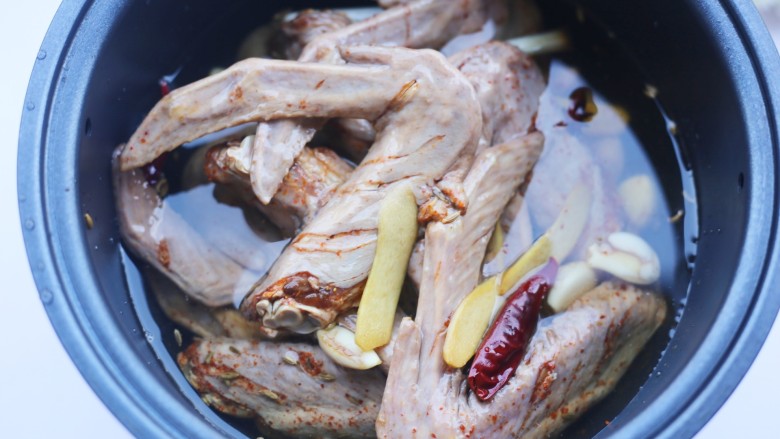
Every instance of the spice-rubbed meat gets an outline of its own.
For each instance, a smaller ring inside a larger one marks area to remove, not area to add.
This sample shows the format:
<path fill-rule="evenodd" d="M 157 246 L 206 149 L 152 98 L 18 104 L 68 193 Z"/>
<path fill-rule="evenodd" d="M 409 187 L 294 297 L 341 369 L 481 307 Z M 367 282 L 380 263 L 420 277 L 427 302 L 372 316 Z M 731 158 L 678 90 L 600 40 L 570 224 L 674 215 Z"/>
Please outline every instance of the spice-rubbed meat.
<path fill-rule="evenodd" d="M 262 332 L 258 325 L 246 320 L 240 312 L 230 305 L 221 307 L 209 307 L 190 299 L 187 294 L 161 273 L 156 270 L 147 268 L 143 273 L 160 307 L 167 317 L 177 324 L 198 336 L 207 338 L 226 337 L 241 339 L 254 339 L 269 338 L 277 334 Z"/>
<path fill-rule="evenodd" d="M 416 82 L 433 83 L 438 79 L 455 76 L 438 53 L 430 51 L 410 51 L 378 47 L 357 46 L 342 49 L 347 65 L 330 65 L 259 59 L 244 60 L 224 71 L 178 89 L 165 96 L 152 110 L 131 137 L 120 156 L 119 163 L 122 170 L 134 169 L 185 143 L 221 129 L 249 122 L 282 119 L 347 117 L 354 115 L 375 121 L 388 112 L 396 111 L 390 106 L 402 106 L 421 89 Z M 413 61 L 419 57 L 419 64 Z"/>
<path fill-rule="evenodd" d="M 584 295 L 563 313 L 542 320 L 529 345 L 529 349 L 515 374 L 490 402 L 482 403 L 469 391 L 465 375 L 459 370 L 448 369 L 441 362 L 442 329 L 407 320 L 402 323 L 377 425 L 378 437 L 429 438 L 433 433 L 440 437 L 512 437 L 535 438 L 548 437 L 556 433 L 609 393 L 665 317 L 666 305 L 659 296 L 625 285 L 606 283 Z M 432 343 L 431 350 L 424 348 Z"/>
<path fill-rule="evenodd" d="M 329 438 L 358 438 L 375 436 L 375 422 L 385 381 L 384 375 L 379 370 L 357 371 L 343 368 L 334 364 L 318 347 L 306 344 L 289 342 L 277 343 L 220 338 L 196 341 L 178 356 L 178 363 L 188 380 L 201 395 L 203 400 L 222 412 L 244 417 L 256 417 L 259 425 L 293 437 Z"/>
<path fill-rule="evenodd" d="M 538 98 L 544 87 L 544 82 L 541 74 L 533 61 L 519 50 L 505 43 L 493 42 L 468 49 L 450 58 L 449 62 L 463 72 L 476 91 L 482 112 L 483 128 L 480 142 L 483 146 L 505 141 L 524 134 L 531 128 L 533 116 L 537 109 Z M 305 288 L 309 282 L 308 276 L 302 274 L 294 278 L 288 278 L 286 282 L 292 288 L 299 288 L 302 283 Z M 444 203 L 444 213 L 433 219 L 442 220 L 449 212 Z M 353 291 L 348 294 L 353 300 L 358 297 L 359 291 Z M 350 306 L 349 301 L 335 308 L 339 309 Z M 455 191 L 448 191 L 447 195 L 455 196 Z M 441 201 L 437 199 L 431 199 L 433 203 Z M 439 184 L 445 188 L 444 181 Z M 299 257 L 302 261 L 305 255 Z M 327 311 L 321 307 L 321 311 Z"/>
<path fill-rule="evenodd" d="M 632 288 L 608 284 L 588 294 L 566 312 L 542 321 L 517 372 L 490 402 L 483 403 L 469 392 L 466 377 L 461 370 L 449 368 L 443 361 L 442 351 L 450 315 L 480 280 L 481 263 L 491 231 L 506 203 L 516 190 L 521 181 L 502 184 L 508 176 L 516 176 L 516 167 L 506 162 L 506 153 L 490 168 L 474 167 L 465 179 L 469 193 L 480 194 L 471 201 L 470 212 L 451 224 L 432 223 L 427 226 L 423 270 L 415 322 L 407 319 L 402 323 L 395 344 L 394 353 L 376 429 L 380 437 L 498 437 L 540 437 L 552 434 L 572 419 L 569 415 L 579 414 L 611 389 L 639 350 L 660 324 L 665 314 L 665 303 L 656 296 Z M 495 147 L 485 150 L 483 154 L 495 152 Z"/>
<path fill-rule="evenodd" d="M 477 118 L 479 107 L 469 83 L 436 52 L 383 48 L 356 47 L 344 50 L 344 58 L 355 64 L 336 66 L 256 59 L 243 61 L 220 73 L 173 91 L 158 103 L 131 138 L 119 157 L 120 167 L 130 170 L 144 161 L 142 157 L 155 156 L 207 133 L 255 120 L 304 117 L 358 117 L 376 121 L 382 132 L 368 158 L 334 199 L 340 200 L 328 216 L 297 239 L 274 266 L 279 279 L 305 272 L 322 277 L 322 287 L 352 290 L 364 280 L 373 252 L 375 227 L 372 209 L 377 207 L 384 185 L 408 177 L 421 185 L 437 180 L 467 145 L 476 141 L 482 123 Z M 213 304 L 222 304 L 228 297 L 223 284 L 219 288 L 195 289 L 196 293 L 216 295 L 221 299 Z M 285 269 L 292 269 L 299 256 L 285 257 L 296 252 L 304 254 L 309 269 L 284 273 Z M 166 247 L 159 237 L 139 247 L 145 252 Z M 138 220 L 147 222 L 156 202 L 142 214 L 133 213 Z M 147 254 L 146 260 L 158 261 L 162 271 L 168 258 Z M 215 283 L 233 281 L 237 276 L 216 276 Z M 341 304 L 347 308 L 353 304 L 356 291 Z M 340 265 L 345 252 L 354 264 Z M 193 274 L 214 272 L 200 267 Z M 419 114 L 433 116 L 422 121 Z M 184 290 L 190 292 L 189 286 L 180 284 Z M 197 240 L 185 244 L 193 247 Z M 355 243 L 354 253 L 348 250 Z M 142 170 L 132 175 L 141 176 Z"/>
<path fill-rule="evenodd" d="M 290 20 L 283 23 L 273 39 L 278 59 L 298 59 L 304 47 L 325 33 L 332 32 L 346 27 L 353 23 L 347 15 L 339 11 L 307 9 L 300 12 Z M 248 151 L 250 157 L 255 151 L 261 155 L 261 160 L 253 170 L 256 182 L 264 173 L 268 182 L 276 181 L 285 166 L 289 165 L 289 154 L 295 155 L 302 142 L 306 143 L 311 136 L 305 125 L 297 127 L 295 123 L 277 122 L 258 127 L 258 135 L 265 137 Z M 329 122 L 318 131 L 318 139 L 327 139 L 327 144 L 356 162 L 362 160 L 374 140 L 375 130 L 367 120 L 359 119 L 336 119 Z M 294 133 L 304 133 L 304 138 L 294 137 Z M 291 147 L 285 146 L 285 139 L 288 135 L 287 140 L 292 143 Z M 285 127 L 274 128 L 277 123 Z M 358 28 L 355 32 L 363 32 L 362 28 Z"/>
<path fill-rule="evenodd" d="M 249 177 L 249 157 L 252 142 L 242 141 L 218 145 L 210 149 L 205 160 L 205 172 L 210 180 L 226 185 L 240 194 L 245 201 L 260 211 L 286 235 L 291 236 L 304 224 L 312 219 L 337 187 L 346 180 L 352 168 L 347 162 L 337 156 L 332 150 L 324 148 L 304 148 L 285 177 L 281 186 L 270 203 L 264 204 L 257 199 L 251 189 Z"/>
<path fill-rule="evenodd" d="M 448 61 L 465 75 L 474 88 L 482 110 L 483 131 L 476 149 L 477 153 L 490 146 L 500 144 L 524 135 L 533 128 L 533 121 L 539 106 L 539 98 L 545 88 L 545 81 L 535 62 L 529 56 L 518 49 L 506 43 L 494 41 L 465 49 L 449 57 Z M 462 211 L 467 208 L 468 200 L 463 194 L 462 181 L 470 167 L 473 156 L 464 154 L 442 180 L 437 183 L 438 188 Z M 452 212 L 444 213 L 443 207 L 426 206 L 439 213 L 437 220 L 449 216 Z"/>
<path fill-rule="evenodd" d="M 544 140 L 541 133 L 535 132 L 509 142 L 486 149 L 478 156 L 465 180 L 466 194 L 471 200 L 469 211 L 463 216 L 448 224 L 430 223 L 426 229 L 424 258 L 417 309 L 417 324 L 436 329 L 432 336 L 424 341 L 424 351 L 428 352 L 439 338 L 442 343 L 447 320 L 463 298 L 477 285 L 480 277 L 480 269 L 487 245 L 497 220 L 512 196 L 534 166 L 541 152 Z M 441 350 L 432 361 L 442 363 Z M 403 351 L 395 348 L 395 355 Z"/>
<path fill-rule="evenodd" d="M 514 46 L 501 42 L 490 42 L 466 49 L 448 58 L 449 62 L 464 74 L 475 90 L 482 110 L 483 130 L 478 149 L 503 142 L 528 132 L 538 109 L 539 98 L 545 87 L 544 78 L 533 60 Z M 325 197 L 316 194 L 302 193 L 298 190 L 302 184 L 294 184 L 289 180 L 300 180 L 319 194 L 323 194 L 344 180 L 350 167 L 335 155 L 319 148 L 314 150 L 327 175 L 317 175 L 318 167 L 310 159 L 312 150 L 304 148 L 272 200 L 265 208 L 261 202 L 251 202 L 278 226 L 289 233 L 289 222 L 285 219 L 293 214 L 295 227 L 311 218 L 316 210 L 305 208 L 313 204 L 321 205 Z M 249 183 L 249 165 L 251 154 L 251 142 L 242 142 L 240 146 L 218 147 L 207 157 L 207 166 L 211 180 L 235 183 L 242 193 L 248 193 Z M 449 178 L 437 183 L 446 195 L 456 199 L 460 193 L 459 187 L 462 175 L 447 174 Z M 460 162 L 462 174 L 467 170 L 471 160 L 469 155 Z M 447 216 L 446 202 L 437 216 L 439 220 Z M 333 122 L 357 122 L 353 120 L 341 119 Z M 354 139 L 353 135 L 344 135 L 345 139 Z M 304 177 L 296 177 L 302 169 Z M 363 157 L 366 153 L 353 152 Z M 465 207 L 466 200 L 459 200 Z M 375 140 L 373 132 L 369 140 Z"/>
<path fill-rule="evenodd" d="M 532 58 L 515 47 L 503 42 L 493 41 L 463 50 L 449 57 L 449 62 L 465 75 L 474 88 L 482 109 L 483 131 L 480 150 L 490 146 L 500 144 L 524 135 L 533 127 L 533 120 L 539 108 L 539 100 L 545 88 L 545 82 L 541 72 Z"/>
<path fill-rule="evenodd" d="M 530 57 L 511 45 L 500 42 L 491 42 L 466 49 L 448 58 L 449 62 L 463 73 L 475 89 L 482 110 L 483 128 L 479 149 L 523 135 L 531 128 L 533 119 L 538 109 L 539 98 L 545 87 L 544 80 L 537 66 Z M 321 205 L 325 197 L 291 190 L 297 188 L 313 188 L 323 194 L 347 178 L 347 165 L 332 153 L 327 155 L 326 165 L 329 177 L 324 177 L 317 174 L 318 167 L 305 165 L 312 150 L 305 148 L 286 177 L 281 187 L 268 206 L 258 202 L 251 202 L 278 226 L 289 233 L 290 223 L 295 228 L 312 217 L 317 210 L 306 210 L 306 206 Z M 235 187 L 252 198 L 249 187 L 248 165 L 251 144 L 242 142 L 241 145 L 215 147 L 207 158 L 207 168 L 212 169 L 209 174 L 212 179 L 224 183 L 233 183 Z M 422 264 L 422 249 L 424 245 L 421 240 L 416 247 L 409 265 L 409 275 L 418 286 Z M 441 210 L 436 210 L 433 219 L 441 220 L 451 214 L 446 202 L 438 200 L 431 201 L 441 205 Z M 311 182 L 302 186 L 290 183 L 291 177 L 294 181 L 302 164 L 304 171 L 303 181 Z M 447 180 L 438 184 L 446 189 Z M 449 190 L 449 195 L 456 196 L 456 190 Z M 300 199 L 306 200 L 303 204 L 294 202 Z"/>
<path fill-rule="evenodd" d="M 451 166 L 464 150 L 477 143 L 481 130 L 480 108 L 473 89 L 467 80 L 436 51 L 354 46 L 345 50 L 346 55 L 366 62 L 385 63 L 383 67 L 361 67 L 356 69 L 375 69 L 370 72 L 358 72 L 354 80 L 343 82 L 344 98 L 330 102 L 333 107 L 346 107 L 340 115 L 357 115 L 376 122 L 377 139 L 366 158 L 339 188 L 315 218 L 288 246 L 263 280 L 256 285 L 242 303 L 242 311 L 272 328 L 284 328 L 299 332 L 310 332 L 333 321 L 338 314 L 356 305 L 374 256 L 378 209 L 385 192 L 391 185 L 402 182 L 417 189 L 431 185 Z M 305 64 L 293 64 L 332 75 L 322 77 L 326 84 L 339 84 L 339 79 L 329 72 L 350 69 L 346 67 Z M 361 86 L 360 81 L 370 80 L 361 74 L 369 74 L 376 83 L 375 87 Z M 372 103 L 371 96 L 382 96 Z"/>
<path fill-rule="evenodd" d="M 299 57 L 304 47 L 323 34 L 344 28 L 353 22 L 348 15 L 340 11 L 328 10 L 307 9 L 297 13 L 292 19 L 282 22 L 278 30 L 271 40 L 271 52 L 276 58 L 293 60 Z"/>
<path fill-rule="evenodd" d="M 154 186 L 148 183 L 142 168 L 123 172 L 114 168 L 115 191 L 121 231 L 124 242 L 134 254 L 145 260 L 169 278 L 186 294 L 209 306 L 220 306 L 233 304 L 235 295 L 242 295 L 263 272 L 259 270 L 267 264 L 267 255 L 257 253 L 259 249 L 234 237 L 231 229 L 225 227 L 216 238 L 208 239 L 197 232 L 159 196 Z M 210 179 L 227 185 L 247 203 L 261 211 L 289 237 L 322 206 L 335 188 L 346 179 L 351 167 L 329 150 L 321 148 L 306 149 L 300 156 L 286 177 L 283 186 L 269 206 L 259 203 L 249 187 L 247 174 L 239 175 L 235 172 L 243 167 L 234 163 L 241 160 L 238 141 L 213 147 L 206 155 L 205 172 Z M 191 308 L 195 320 L 209 313 L 208 309 L 200 313 Z M 179 319 L 187 319 L 187 312 L 182 312 Z M 226 310 L 219 316 L 229 316 Z"/>
<path fill-rule="evenodd" d="M 545 87 L 541 73 L 530 57 L 511 45 L 500 42 L 492 42 L 468 48 L 450 57 L 448 61 L 462 72 L 475 89 L 482 111 L 483 131 L 478 150 L 523 135 L 531 128 L 533 119 L 538 109 L 538 99 Z M 207 174 L 214 181 L 229 184 L 246 196 L 247 200 L 261 211 L 275 224 L 288 234 L 312 218 L 334 188 L 345 180 L 352 167 L 327 149 L 317 148 L 304 148 L 269 205 L 265 205 L 253 198 L 249 182 L 249 163 L 251 152 L 251 142 L 234 143 L 230 145 L 222 145 L 212 148 L 206 159 Z M 456 198 L 457 189 L 448 189 L 446 180 L 438 183 L 446 194 Z M 442 211 L 437 215 L 439 220 L 448 215 L 445 202 Z"/>
<path fill-rule="evenodd" d="M 309 43 L 302 51 L 298 61 L 332 64 L 344 63 L 339 47 L 363 45 L 398 46 L 413 48 L 434 48 L 439 47 L 458 34 L 478 31 L 489 17 L 503 14 L 503 0 L 473 0 L 454 2 L 450 0 L 419 0 L 387 10 L 367 19 L 334 31 L 323 34 Z M 293 121 L 277 121 L 258 126 L 252 154 L 251 177 L 253 190 L 262 202 L 269 203 L 296 156 L 311 139 L 321 123 L 309 121 L 303 124 Z M 363 132 L 368 128 L 360 122 L 351 122 L 348 129 Z"/>
<path fill-rule="evenodd" d="M 120 231 L 124 242 L 135 255 L 141 258 L 172 280 L 176 285 L 192 297 L 209 306 L 219 306 L 233 303 L 235 293 L 246 288 L 252 283 L 241 275 L 254 264 L 237 254 L 229 254 L 200 235 L 176 212 L 160 198 L 154 186 L 149 183 L 143 169 L 120 171 L 115 157 L 113 177 Z"/>
<path fill-rule="evenodd" d="M 383 8 L 388 8 L 396 6 L 402 4 L 407 4 L 415 0 L 377 0 L 377 3 Z"/>

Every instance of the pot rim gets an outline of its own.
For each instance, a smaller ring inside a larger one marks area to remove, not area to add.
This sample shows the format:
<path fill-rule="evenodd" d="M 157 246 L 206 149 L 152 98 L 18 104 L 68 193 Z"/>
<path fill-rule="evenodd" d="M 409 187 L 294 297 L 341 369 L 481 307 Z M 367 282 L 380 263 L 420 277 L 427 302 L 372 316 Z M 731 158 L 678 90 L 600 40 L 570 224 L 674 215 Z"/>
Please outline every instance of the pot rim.
<path fill-rule="evenodd" d="M 80 50 L 79 34 L 88 30 L 98 33 L 121 1 L 63 0 L 40 48 L 48 55 L 35 63 L 26 95 L 19 136 L 17 188 L 22 229 L 31 269 L 45 309 L 62 343 L 83 376 L 105 404 L 133 434 L 143 437 L 211 437 L 218 434 L 235 436 L 238 432 L 209 422 L 164 392 L 149 387 L 155 381 L 145 363 L 135 356 L 125 357 L 117 347 L 107 342 L 120 331 L 107 308 L 99 315 L 85 311 L 82 294 L 100 294 L 93 270 L 86 260 L 71 255 L 83 253 L 85 245 L 82 229 L 77 190 L 62 197 L 62 183 L 77 184 L 74 169 L 47 167 L 47 150 L 52 142 L 73 140 L 76 150 L 81 123 L 59 126 L 56 118 L 80 121 L 84 81 L 78 81 L 79 72 L 69 71 L 69 82 L 61 81 L 70 56 Z M 751 0 L 721 0 L 697 6 L 710 13 L 726 17 L 738 35 L 751 65 L 743 67 L 753 74 L 759 89 L 740 90 L 766 119 L 755 118 L 748 127 L 751 148 L 767 148 L 772 160 L 763 159 L 758 163 L 751 158 L 750 185 L 751 224 L 761 224 L 762 234 L 748 232 L 746 242 L 764 251 L 743 254 L 727 300 L 749 305 L 736 315 L 740 320 L 728 322 L 720 315 L 691 362 L 664 394 L 617 430 L 606 428 L 596 436 L 602 437 L 617 433 L 637 437 L 692 437 L 719 409 L 744 376 L 767 336 L 780 306 L 780 274 L 780 246 L 778 242 L 778 177 L 780 149 L 780 81 L 771 81 L 780 71 L 780 57 Z M 63 96 L 75 97 L 72 115 L 55 114 L 54 107 Z M 61 128 L 55 141 L 50 135 L 53 126 Z M 696 363 L 708 365 L 704 375 Z M 738 289 L 745 286 L 755 287 L 748 291 Z M 56 222 L 50 212 L 58 212 Z"/>

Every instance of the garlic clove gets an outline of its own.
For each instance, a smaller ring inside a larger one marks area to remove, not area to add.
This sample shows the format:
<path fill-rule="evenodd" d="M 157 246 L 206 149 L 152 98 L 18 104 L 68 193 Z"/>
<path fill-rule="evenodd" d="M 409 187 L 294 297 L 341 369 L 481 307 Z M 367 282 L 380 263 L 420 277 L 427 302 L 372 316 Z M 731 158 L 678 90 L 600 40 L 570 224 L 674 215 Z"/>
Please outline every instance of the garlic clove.
<path fill-rule="evenodd" d="M 605 242 L 594 244 L 589 247 L 588 263 L 594 268 L 607 272 L 619 278 L 632 283 L 643 285 L 651 284 L 660 278 L 660 263 L 657 255 L 650 245 L 637 235 L 625 232 L 617 232 L 610 235 Z"/>
<path fill-rule="evenodd" d="M 595 272 L 588 263 L 582 261 L 578 261 L 561 266 L 558 273 L 552 288 L 548 294 L 547 299 L 548 305 L 557 313 L 562 311 L 569 307 L 574 301 L 585 293 L 596 287 L 597 283 L 597 278 Z"/>
<path fill-rule="evenodd" d="M 355 334 L 347 329 L 337 325 L 327 329 L 319 329 L 316 334 L 320 346 L 325 353 L 338 364 L 344 367 L 359 370 L 366 370 L 381 364 L 382 362 L 377 353 L 372 350 L 364 351 L 355 343 Z"/>
<path fill-rule="evenodd" d="M 592 200 L 592 196 L 590 188 L 582 185 L 573 189 L 569 194 L 564 204 L 563 209 L 553 224 L 546 233 L 552 245 L 552 257 L 562 263 L 575 247 L 583 232 L 590 215 Z"/>
<path fill-rule="evenodd" d="M 623 208 L 629 221 L 636 227 L 640 228 L 647 224 L 652 214 L 656 208 L 657 200 L 652 180 L 648 175 L 640 174 L 629 178 L 623 181 L 618 188 L 618 193 L 621 199 Z"/>

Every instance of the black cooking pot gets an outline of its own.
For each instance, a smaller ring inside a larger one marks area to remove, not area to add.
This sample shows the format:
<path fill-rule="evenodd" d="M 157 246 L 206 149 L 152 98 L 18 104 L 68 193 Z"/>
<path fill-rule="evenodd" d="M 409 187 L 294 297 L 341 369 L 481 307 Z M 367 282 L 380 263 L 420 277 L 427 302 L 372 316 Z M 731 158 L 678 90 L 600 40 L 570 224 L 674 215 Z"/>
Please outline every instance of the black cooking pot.
<path fill-rule="evenodd" d="M 242 436 L 241 432 L 208 409 L 181 377 L 169 353 L 171 331 L 156 328 L 150 317 L 143 293 L 130 297 L 131 291 L 143 288 L 136 275 L 123 269 L 110 177 L 110 158 L 113 147 L 126 140 L 159 95 L 157 80 L 184 65 L 193 66 L 178 79 L 183 84 L 203 74 L 210 65 L 228 65 L 234 55 L 224 47 L 236 47 L 242 36 L 259 23 L 269 20 L 277 9 L 321 6 L 327 2 L 181 1 L 66 0 L 56 15 L 38 57 L 30 83 L 20 132 L 18 184 L 21 219 L 30 263 L 44 305 L 62 341 L 83 375 L 116 416 L 135 434 L 142 437 L 183 437 Z M 780 59 L 750 0 L 692 0 L 636 1 L 582 0 L 582 7 L 624 48 L 648 83 L 656 85 L 663 110 L 677 123 L 680 163 L 668 162 L 678 176 L 691 170 L 696 186 L 700 237 L 686 305 L 674 334 L 651 376 L 631 377 L 638 392 L 623 397 L 619 407 L 603 404 L 570 434 L 579 436 L 680 437 L 693 435 L 714 414 L 744 375 L 764 340 L 780 305 L 778 266 L 778 123 L 776 112 L 780 103 Z M 353 6 L 361 2 L 333 1 L 328 6 Z M 95 221 L 91 230 L 85 224 L 85 212 Z"/>

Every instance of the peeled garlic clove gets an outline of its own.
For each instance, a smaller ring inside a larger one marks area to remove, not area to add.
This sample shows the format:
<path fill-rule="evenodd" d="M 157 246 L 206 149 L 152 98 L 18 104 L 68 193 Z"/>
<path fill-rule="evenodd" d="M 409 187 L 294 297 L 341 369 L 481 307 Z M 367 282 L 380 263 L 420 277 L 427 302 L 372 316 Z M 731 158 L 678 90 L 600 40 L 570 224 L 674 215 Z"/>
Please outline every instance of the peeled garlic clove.
<path fill-rule="evenodd" d="M 550 240 L 552 247 L 551 255 L 558 261 L 563 262 L 573 249 L 581 236 L 589 217 L 591 209 L 592 196 L 590 188 L 583 186 L 577 186 L 568 196 L 561 212 L 553 224 L 546 233 Z"/>
<path fill-rule="evenodd" d="M 318 330 L 316 334 L 320 346 L 325 353 L 338 364 L 344 367 L 359 370 L 366 370 L 383 363 L 374 350 L 364 351 L 355 343 L 355 334 L 344 327 L 338 326 L 334 326 L 331 328 Z"/>
<path fill-rule="evenodd" d="M 485 332 L 490 324 L 497 295 L 497 279 L 489 278 L 475 288 L 469 295 L 465 297 L 451 317 L 443 348 L 443 359 L 450 366 L 456 368 L 463 367 L 475 353 Z"/>
<path fill-rule="evenodd" d="M 595 272 L 588 263 L 580 261 L 563 265 L 559 269 L 554 284 L 547 297 L 547 304 L 557 313 L 563 311 L 580 296 L 596 287 L 597 283 L 597 278 Z"/>
<path fill-rule="evenodd" d="M 562 30 L 549 31 L 550 32 L 528 35 L 515 38 L 506 42 L 518 48 L 527 54 L 533 56 L 556 52 L 565 51 L 571 46 L 569 36 Z"/>
<path fill-rule="evenodd" d="M 619 278 L 632 283 L 643 285 L 650 284 L 658 280 L 660 276 L 660 263 L 657 255 L 650 245 L 637 235 L 625 232 L 617 232 L 610 235 L 605 242 L 591 245 L 589 249 L 588 263 L 594 268 L 605 271 Z"/>
<path fill-rule="evenodd" d="M 652 214 L 656 208 L 656 198 L 652 180 L 649 176 L 643 174 L 631 177 L 622 182 L 618 189 L 618 193 L 621 199 L 624 210 L 630 222 L 636 227 L 640 228 L 646 225 Z"/>

